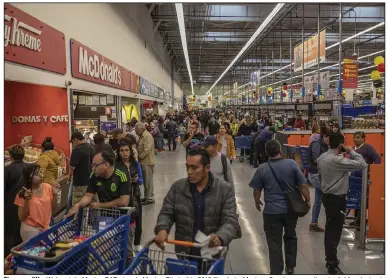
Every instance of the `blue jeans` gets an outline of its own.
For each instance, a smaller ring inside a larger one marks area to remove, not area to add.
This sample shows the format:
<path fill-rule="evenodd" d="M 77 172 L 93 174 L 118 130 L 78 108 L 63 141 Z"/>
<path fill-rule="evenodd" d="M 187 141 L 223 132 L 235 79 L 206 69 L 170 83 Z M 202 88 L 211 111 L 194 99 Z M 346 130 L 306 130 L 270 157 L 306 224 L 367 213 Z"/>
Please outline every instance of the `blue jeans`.
<path fill-rule="evenodd" d="M 159 133 L 157 136 L 157 148 L 158 150 L 163 149 L 164 141 L 163 134 Z"/>
<path fill-rule="evenodd" d="M 308 178 L 310 182 L 315 188 L 315 199 L 314 204 L 312 208 L 312 223 L 318 223 L 318 220 L 321 208 L 322 203 L 322 199 L 323 193 L 321 190 L 319 174 L 313 174 L 309 173 Z"/>

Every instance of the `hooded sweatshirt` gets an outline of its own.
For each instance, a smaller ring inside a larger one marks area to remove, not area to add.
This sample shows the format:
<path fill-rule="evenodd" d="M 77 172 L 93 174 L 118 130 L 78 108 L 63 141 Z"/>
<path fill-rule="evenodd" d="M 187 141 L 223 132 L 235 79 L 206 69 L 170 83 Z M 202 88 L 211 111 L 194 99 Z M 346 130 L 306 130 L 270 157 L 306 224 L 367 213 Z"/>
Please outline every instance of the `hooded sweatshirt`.
<path fill-rule="evenodd" d="M 57 152 L 58 151 L 53 150 L 51 151 L 46 151 L 42 153 L 37 162 L 37 163 L 40 167 L 40 175 L 42 179 L 41 183 L 47 183 L 51 185 L 55 185 L 57 183 L 58 173 L 58 169 L 60 165 L 60 158 Z"/>

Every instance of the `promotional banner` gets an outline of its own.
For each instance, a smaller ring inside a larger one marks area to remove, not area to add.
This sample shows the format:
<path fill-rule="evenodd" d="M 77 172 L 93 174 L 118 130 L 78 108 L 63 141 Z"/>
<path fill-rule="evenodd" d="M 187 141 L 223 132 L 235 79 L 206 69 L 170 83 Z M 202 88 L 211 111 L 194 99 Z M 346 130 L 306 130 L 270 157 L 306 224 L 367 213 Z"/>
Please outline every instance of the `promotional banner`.
<path fill-rule="evenodd" d="M 317 87 L 318 80 L 318 76 L 316 72 L 315 74 L 304 76 L 304 85 L 306 89 L 306 91 L 316 91 Z M 330 72 L 328 71 L 324 71 L 326 72 L 320 72 L 320 81 L 321 89 L 324 90 L 328 90 L 330 87 Z"/>
<path fill-rule="evenodd" d="M 302 66 L 304 63 L 304 68 L 308 68 L 312 66 L 317 65 L 318 47 L 318 36 L 317 34 L 309 38 L 304 41 L 304 61 L 302 61 L 303 57 L 303 43 L 299 44 L 298 46 L 294 48 L 294 71 L 297 72 L 302 70 Z M 325 52 L 326 38 L 326 30 L 323 30 L 320 34 L 320 63 L 325 62 L 325 58 L 326 50 Z"/>
<path fill-rule="evenodd" d="M 13 6 L 9 4 L 4 4 L 4 60 L 49 71 L 64 75 L 66 72 L 66 60 L 65 35 L 61 32 Z"/>
<path fill-rule="evenodd" d="M 236 95 L 237 95 L 238 89 L 238 83 L 236 82 L 234 82 L 233 87 L 233 94 Z"/>
<path fill-rule="evenodd" d="M 344 59 L 343 70 L 343 88 L 352 89 L 356 89 L 358 86 L 358 63 L 356 59 L 352 58 L 346 58 L 348 59 Z"/>

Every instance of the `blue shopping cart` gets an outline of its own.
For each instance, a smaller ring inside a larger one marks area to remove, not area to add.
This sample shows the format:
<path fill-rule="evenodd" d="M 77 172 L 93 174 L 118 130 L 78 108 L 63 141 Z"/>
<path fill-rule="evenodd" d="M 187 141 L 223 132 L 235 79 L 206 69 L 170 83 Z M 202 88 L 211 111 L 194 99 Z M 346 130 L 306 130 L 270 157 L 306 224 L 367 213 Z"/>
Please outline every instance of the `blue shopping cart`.
<path fill-rule="evenodd" d="M 248 152 L 245 150 L 250 150 L 251 148 L 251 140 L 252 136 L 239 136 L 235 137 L 235 147 L 238 149 L 243 150 L 243 156 L 239 156 L 239 161 L 242 162 L 243 162 L 246 156 L 244 154 Z M 248 155 L 247 156 L 248 158 Z"/>
<path fill-rule="evenodd" d="M 346 205 L 347 209 L 357 209 L 359 210 L 361 206 L 362 188 L 362 177 L 353 176 L 349 176 L 349 188 L 346 199 Z"/>
<path fill-rule="evenodd" d="M 154 243 L 154 241 L 150 241 L 145 246 L 138 254 L 130 266 L 123 274 L 126 275 L 203 275 L 207 274 L 220 275 L 224 275 L 224 262 L 227 251 L 227 247 L 218 247 L 218 251 L 217 258 L 201 257 L 182 253 L 178 254 L 174 252 L 170 252 L 159 249 Z M 178 245 L 194 248 L 200 248 L 204 245 L 197 243 L 169 240 L 168 243 Z"/>
<path fill-rule="evenodd" d="M 130 223 L 130 214 L 135 210 L 132 208 L 96 209 L 86 208 L 80 211 L 76 221 L 72 218 L 65 219 L 37 236 L 15 247 L 11 250 L 13 257 L 13 265 L 14 273 L 19 274 L 61 274 L 78 275 L 82 274 L 89 275 L 116 274 L 120 274 L 124 272 L 127 255 L 128 236 Z M 55 253 L 53 257 L 44 257 L 28 253 L 32 248 L 40 247 L 49 251 L 56 243 L 70 239 L 76 236 L 86 236 L 88 239 L 72 248 L 59 254 Z"/>

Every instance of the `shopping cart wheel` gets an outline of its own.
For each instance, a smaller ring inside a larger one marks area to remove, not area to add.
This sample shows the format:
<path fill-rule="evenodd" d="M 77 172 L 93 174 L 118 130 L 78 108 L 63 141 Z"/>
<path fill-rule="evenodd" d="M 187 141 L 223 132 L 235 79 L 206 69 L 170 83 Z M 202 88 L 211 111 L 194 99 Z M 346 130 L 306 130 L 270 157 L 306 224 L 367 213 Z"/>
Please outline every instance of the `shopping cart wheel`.
<path fill-rule="evenodd" d="M 244 158 L 240 158 L 239 161 L 240 163 L 244 162 Z"/>

